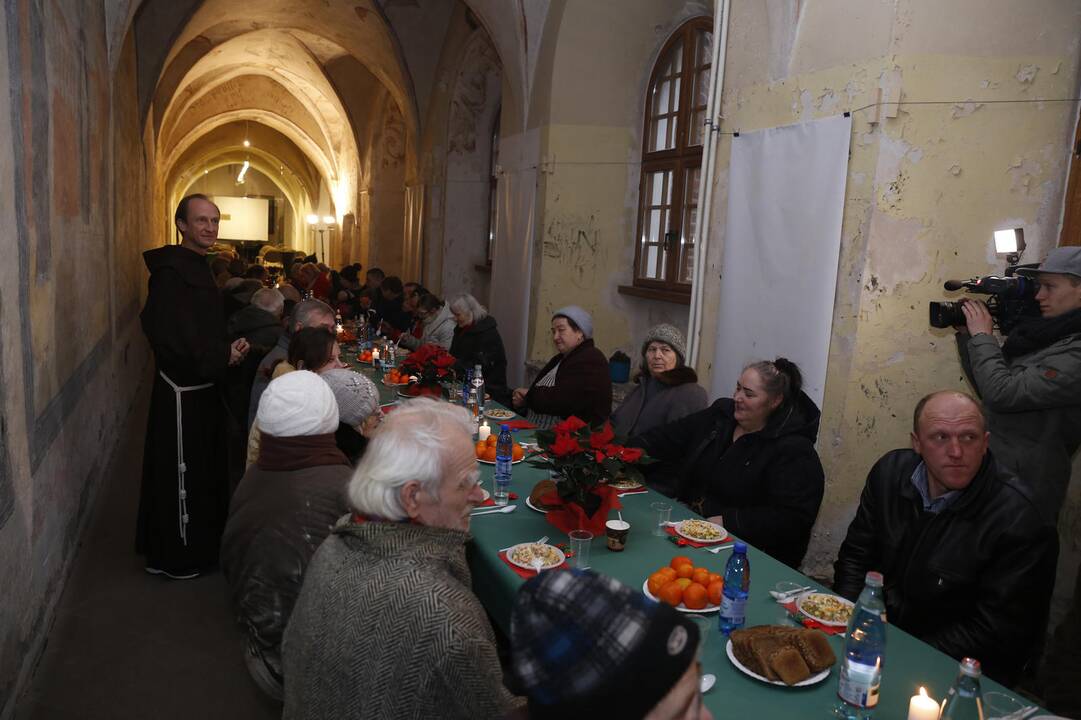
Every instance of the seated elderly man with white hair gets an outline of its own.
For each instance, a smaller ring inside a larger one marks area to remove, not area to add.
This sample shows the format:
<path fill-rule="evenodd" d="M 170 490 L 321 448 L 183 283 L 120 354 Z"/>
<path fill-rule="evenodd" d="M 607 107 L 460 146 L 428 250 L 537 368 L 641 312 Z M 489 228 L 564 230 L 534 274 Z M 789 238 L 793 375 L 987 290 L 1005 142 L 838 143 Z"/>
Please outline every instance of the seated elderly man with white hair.
<path fill-rule="evenodd" d="M 285 702 L 283 717 L 287 720 L 326 718 L 497 718 L 521 704 L 504 688 L 493 630 L 480 603 L 471 590 L 471 578 L 465 555 L 471 511 L 483 498 L 471 437 L 472 425 L 462 407 L 419 398 L 404 404 L 389 415 L 372 439 L 348 486 L 348 501 L 353 512 L 342 518 L 312 559 L 284 639 Z"/>

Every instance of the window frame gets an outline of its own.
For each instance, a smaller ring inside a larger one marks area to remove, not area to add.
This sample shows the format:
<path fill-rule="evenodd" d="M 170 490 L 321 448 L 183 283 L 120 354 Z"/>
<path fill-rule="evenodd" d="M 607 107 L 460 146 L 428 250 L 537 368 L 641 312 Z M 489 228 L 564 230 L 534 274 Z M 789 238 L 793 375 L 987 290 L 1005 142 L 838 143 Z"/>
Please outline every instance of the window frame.
<path fill-rule="evenodd" d="M 665 43 L 657 57 L 647 87 L 643 120 L 642 159 L 639 180 L 639 193 L 634 241 L 635 245 L 632 285 L 627 294 L 640 295 L 655 291 L 657 298 L 678 302 L 689 302 L 691 283 L 679 281 L 679 272 L 685 250 L 682 244 L 683 218 L 686 193 L 685 182 L 688 172 L 702 165 L 702 144 L 688 145 L 694 114 L 702 108 L 693 104 L 699 70 L 707 68 L 712 72 L 711 62 L 701 66 L 695 65 L 699 30 L 712 34 L 714 21 L 708 16 L 698 16 L 687 21 L 677 28 Z M 668 231 L 665 235 L 666 252 L 664 280 L 644 277 L 642 233 L 646 207 L 650 199 L 647 193 L 647 181 L 651 174 L 666 170 L 672 170 L 672 200 L 669 212 Z M 674 147 L 650 152 L 651 127 L 658 80 L 672 49 L 681 42 L 683 54 L 679 73 L 680 93 L 678 108 L 675 115 L 676 125 Z M 704 131 L 701 136 L 702 143 L 708 138 Z"/>

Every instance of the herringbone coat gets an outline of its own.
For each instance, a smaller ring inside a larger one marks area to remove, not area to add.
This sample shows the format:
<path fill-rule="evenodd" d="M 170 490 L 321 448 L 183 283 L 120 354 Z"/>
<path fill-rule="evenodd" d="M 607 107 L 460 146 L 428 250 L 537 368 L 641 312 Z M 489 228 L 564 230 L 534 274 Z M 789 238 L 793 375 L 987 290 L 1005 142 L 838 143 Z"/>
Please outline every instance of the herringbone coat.
<path fill-rule="evenodd" d="M 501 717 L 517 703 L 504 687 L 492 629 L 483 608 L 471 590 L 471 579 L 465 557 L 466 532 L 405 523 L 375 522 L 355 523 L 344 517 L 313 557 L 284 639 L 285 702 L 283 720 L 341 720 L 365 718 L 437 718 L 471 720 Z"/>

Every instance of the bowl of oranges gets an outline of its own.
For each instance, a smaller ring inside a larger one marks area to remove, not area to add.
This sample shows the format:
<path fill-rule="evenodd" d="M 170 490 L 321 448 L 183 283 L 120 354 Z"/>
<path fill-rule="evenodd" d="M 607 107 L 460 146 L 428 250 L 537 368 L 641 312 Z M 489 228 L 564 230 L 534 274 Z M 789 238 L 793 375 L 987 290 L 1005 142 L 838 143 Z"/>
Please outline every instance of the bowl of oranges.
<path fill-rule="evenodd" d="M 366 349 L 359 353 L 357 358 L 358 362 L 363 363 L 372 363 L 373 359 L 373 355 L 372 350 Z"/>
<path fill-rule="evenodd" d="M 493 434 L 483 441 L 477 441 L 475 444 L 475 452 L 478 462 L 485 464 L 494 465 L 496 462 L 498 435 Z M 512 464 L 516 464 L 522 461 L 525 456 L 525 450 L 518 442 L 512 442 Z"/>
<path fill-rule="evenodd" d="M 679 611 L 690 613 L 711 613 L 719 610 L 722 597 L 723 581 L 722 576 L 703 567 L 695 567 L 691 559 L 685 556 L 675 556 L 669 564 L 650 575 L 643 585 L 643 592 L 653 600 L 667 603 Z"/>
<path fill-rule="evenodd" d="M 408 372 L 403 372 L 396 369 L 392 369 L 383 376 L 382 381 L 384 385 L 394 387 L 408 385 L 410 381 L 410 376 Z"/>

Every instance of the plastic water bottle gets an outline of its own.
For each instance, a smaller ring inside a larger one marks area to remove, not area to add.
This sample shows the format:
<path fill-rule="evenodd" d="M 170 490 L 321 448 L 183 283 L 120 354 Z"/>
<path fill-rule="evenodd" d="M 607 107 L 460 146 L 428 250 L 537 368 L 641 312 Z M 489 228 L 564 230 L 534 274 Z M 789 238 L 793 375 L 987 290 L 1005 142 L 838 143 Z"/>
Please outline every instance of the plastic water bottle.
<path fill-rule="evenodd" d="M 475 426 L 479 421 L 478 404 L 475 389 L 471 388 L 470 387 L 466 407 Z"/>
<path fill-rule="evenodd" d="M 972 658 L 964 658 L 959 667 L 959 673 L 943 704 L 939 720 L 984 720 L 985 716 L 983 708 L 980 681 L 982 671 L 979 661 Z"/>
<path fill-rule="evenodd" d="M 878 572 L 872 571 L 867 573 L 864 588 L 857 601 L 848 626 L 844 653 L 839 674 L 838 694 L 840 701 L 835 710 L 835 717 L 847 720 L 863 720 L 873 717 L 873 712 L 878 702 L 886 642 L 886 611 L 883 596 L 883 576 Z"/>
<path fill-rule="evenodd" d="M 472 386 L 477 390 L 478 404 L 481 409 L 484 405 L 485 387 L 485 381 L 483 375 L 482 366 L 479 364 L 475 364 L 472 374 L 471 381 Z"/>
<path fill-rule="evenodd" d="M 741 628 L 745 624 L 746 607 L 750 586 L 750 568 L 746 543 L 736 540 L 732 553 L 727 562 L 724 575 L 723 594 L 719 615 L 719 626 L 722 633 L 727 636 L 733 630 Z"/>
<path fill-rule="evenodd" d="M 497 441 L 496 464 L 493 499 L 496 506 L 504 506 L 508 504 L 509 492 L 509 486 L 512 472 L 513 446 L 512 434 L 508 425 L 502 424 L 500 430 Z"/>
<path fill-rule="evenodd" d="M 472 388 L 472 369 L 466 369 L 465 380 L 462 387 L 462 395 L 461 402 L 464 407 L 468 407 L 469 393 Z"/>

